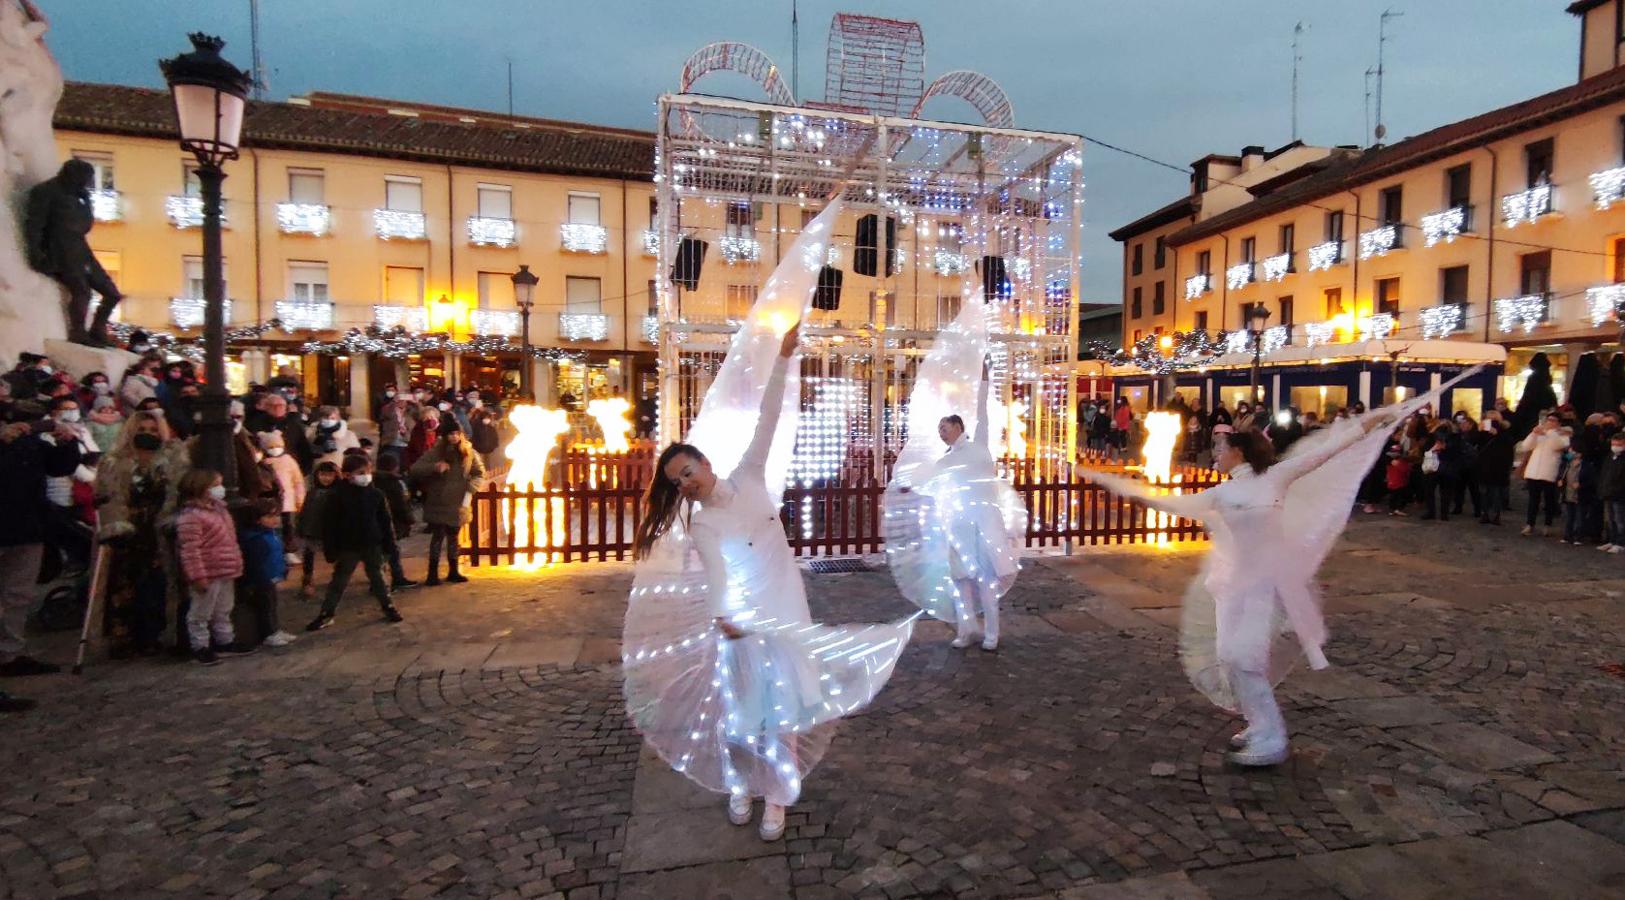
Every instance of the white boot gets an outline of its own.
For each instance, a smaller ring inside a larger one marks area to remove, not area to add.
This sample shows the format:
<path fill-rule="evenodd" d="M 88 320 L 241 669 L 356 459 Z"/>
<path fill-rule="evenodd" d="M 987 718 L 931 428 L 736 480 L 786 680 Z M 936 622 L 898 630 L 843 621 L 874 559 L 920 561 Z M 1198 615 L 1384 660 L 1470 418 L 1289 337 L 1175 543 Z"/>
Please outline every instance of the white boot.
<path fill-rule="evenodd" d="M 753 809 L 753 801 L 749 795 L 739 793 L 730 795 L 728 806 L 729 819 L 732 824 L 740 826 L 746 825 L 751 821 Z"/>
<path fill-rule="evenodd" d="M 763 817 L 759 827 L 759 836 L 765 841 L 774 841 L 782 838 L 785 828 L 785 807 L 770 802 L 765 804 Z"/>
<path fill-rule="evenodd" d="M 999 643 L 999 612 L 998 607 L 999 599 L 990 591 L 984 587 L 978 585 L 978 595 L 980 599 L 984 622 L 984 634 L 982 645 L 984 651 L 996 651 Z"/>
<path fill-rule="evenodd" d="M 1277 765 L 1290 757 L 1290 748 L 1284 720 L 1275 699 L 1272 686 L 1267 678 L 1260 673 L 1231 670 L 1230 679 L 1240 707 L 1248 722 L 1247 742 L 1244 748 L 1229 754 L 1230 761 L 1238 765 L 1260 767 Z"/>
<path fill-rule="evenodd" d="M 1249 725 L 1230 737 L 1229 741 L 1229 745 L 1232 750 L 1240 750 L 1246 746 L 1251 737 L 1253 730 Z"/>
<path fill-rule="evenodd" d="M 955 580 L 956 589 L 955 608 L 957 619 L 957 634 L 951 645 L 955 648 L 967 648 L 978 639 L 975 605 L 976 585 L 974 580 Z"/>

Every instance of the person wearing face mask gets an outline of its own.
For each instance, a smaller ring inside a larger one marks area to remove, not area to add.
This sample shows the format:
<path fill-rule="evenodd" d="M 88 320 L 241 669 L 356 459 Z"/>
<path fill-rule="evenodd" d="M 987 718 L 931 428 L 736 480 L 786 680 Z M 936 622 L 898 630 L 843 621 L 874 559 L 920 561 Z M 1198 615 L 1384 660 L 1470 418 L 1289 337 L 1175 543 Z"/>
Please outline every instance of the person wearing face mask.
<path fill-rule="evenodd" d="M 449 408 L 443 407 L 442 413 L 449 413 L 457 422 L 465 436 L 473 435 L 472 424 L 469 415 L 470 411 L 480 402 L 477 392 L 469 391 L 461 396 L 455 396 L 448 393 L 446 398 L 449 402 Z"/>
<path fill-rule="evenodd" d="M 234 399 L 229 403 L 228 416 L 233 431 L 232 440 L 236 471 L 238 496 L 244 500 L 252 502 L 272 496 L 277 488 L 264 480 L 259 464 L 261 453 L 253 434 L 244 427 L 245 409 L 243 402 Z"/>
<path fill-rule="evenodd" d="M 471 496 L 483 486 L 486 471 L 480 456 L 473 450 L 455 419 L 448 417 L 440 421 L 438 442 L 411 467 L 410 475 L 423 494 L 423 519 L 430 533 L 429 567 L 424 586 L 439 585 L 439 558 L 444 548 L 449 570 L 446 580 L 453 583 L 466 582 L 467 578 L 460 574 L 457 534 L 471 519 Z"/>
<path fill-rule="evenodd" d="M 307 490 L 307 483 L 301 472 L 297 461 L 286 453 L 284 437 L 279 431 L 268 431 L 255 435 L 263 455 L 260 464 L 279 485 L 281 528 L 281 536 L 290 565 L 298 564 L 300 558 L 294 550 L 295 536 L 294 526 L 297 514 L 304 507 Z"/>
<path fill-rule="evenodd" d="M 157 654 L 165 625 L 169 583 L 164 564 L 172 556 L 164 530 L 178 507 L 177 492 L 180 478 L 191 468 L 186 444 L 173 438 L 161 413 L 137 412 L 127 420 L 111 450 L 104 454 L 97 467 L 98 538 L 111 555 L 107 570 L 106 607 L 111 653 L 116 657 Z"/>
<path fill-rule="evenodd" d="M 436 442 L 442 414 L 436 405 L 430 404 L 420 408 L 418 421 L 413 427 L 404 456 L 404 469 L 409 470 Z"/>
<path fill-rule="evenodd" d="M 386 401 L 378 407 L 377 416 L 379 431 L 380 457 L 390 454 L 404 460 L 414 429 L 420 418 L 419 407 L 410 395 L 400 394 L 386 389 Z"/>
<path fill-rule="evenodd" d="M 17 366 L 4 377 L 11 383 L 13 395 L 20 399 L 31 399 L 44 391 L 50 381 L 54 381 L 55 371 L 48 357 L 28 352 L 24 352 L 19 355 Z"/>
<path fill-rule="evenodd" d="M 95 400 L 112 394 L 112 387 L 106 374 L 98 371 L 89 373 L 80 379 L 79 385 L 74 394 L 82 409 L 88 410 L 92 408 Z"/>
<path fill-rule="evenodd" d="M 341 481 L 332 488 L 322 515 L 322 547 L 327 561 L 332 564 L 333 570 L 320 612 L 306 627 L 306 631 L 319 631 L 332 623 L 348 582 L 358 565 L 364 568 L 372 596 L 376 599 L 385 620 L 396 624 L 403 618 L 392 602 L 390 590 L 383 577 L 383 564 L 395 551 L 395 538 L 386 498 L 372 483 L 372 466 L 364 456 L 353 454 L 344 460 Z"/>
<path fill-rule="evenodd" d="M 1616 431 L 1609 436 L 1609 455 L 1602 463 L 1598 478 L 1598 494 L 1603 504 L 1607 541 L 1598 548 L 1613 554 L 1625 553 L 1625 432 Z"/>
<path fill-rule="evenodd" d="M 48 477 L 71 475 L 81 462 L 78 444 L 68 432 L 49 430 L 49 423 L 12 421 L 0 427 L 0 678 L 59 672 L 59 667 L 25 656 L 25 625 L 36 594 L 35 588 L 43 557 L 48 517 L 51 509 L 45 486 Z M 0 712 L 19 711 L 32 704 L 18 702 L 0 690 Z"/>
<path fill-rule="evenodd" d="M 185 619 L 194 661 L 205 666 L 218 664 L 219 657 L 250 654 L 255 648 L 237 642 L 231 618 L 234 601 L 234 583 L 243 574 L 244 566 L 235 525 L 224 501 L 226 492 L 220 473 L 206 468 L 194 468 L 181 478 L 178 493 L 182 508 L 176 518 L 177 552 L 182 575 L 189 589 L 190 603 Z"/>
<path fill-rule="evenodd" d="M 283 436 L 287 453 L 293 457 L 303 472 L 311 471 L 315 461 L 315 455 L 308 439 L 304 420 L 299 414 L 291 410 L 286 398 L 277 393 L 269 392 L 264 395 L 259 404 L 245 419 L 245 427 L 256 435 L 269 431 L 277 431 Z"/>
<path fill-rule="evenodd" d="M 85 425 L 96 445 L 106 450 L 114 446 L 125 419 L 118 409 L 116 400 L 111 396 L 100 396 L 92 401 L 90 413 L 84 418 Z"/>
<path fill-rule="evenodd" d="M 159 398 L 173 433 L 183 440 L 191 438 L 197 431 L 197 399 L 200 393 L 197 383 L 181 380 L 170 383 L 167 393 L 160 391 Z"/>
<path fill-rule="evenodd" d="M 74 473 L 46 478 L 46 494 L 51 503 L 48 544 L 70 571 L 81 571 L 89 565 L 92 531 L 81 520 L 77 512 L 74 495 L 78 472 L 85 468 L 81 465 Z M 80 458 L 93 464 L 100 450 L 83 424 L 77 402 L 69 395 L 52 402 L 49 423 L 52 431 L 41 438 L 48 443 L 56 444 L 65 441 L 75 443 Z"/>
<path fill-rule="evenodd" d="M 126 411 L 136 411 L 143 401 L 155 398 L 158 381 L 156 375 L 158 361 L 147 358 L 143 358 L 127 370 L 119 386 L 119 398 Z"/>
<path fill-rule="evenodd" d="M 349 430 L 338 409 L 332 406 L 323 406 L 317 412 L 317 419 L 308 431 L 308 440 L 315 453 L 317 462 L 331 462 L 342 467 L 345 451 L 359 447 L 359 437 Z"/>

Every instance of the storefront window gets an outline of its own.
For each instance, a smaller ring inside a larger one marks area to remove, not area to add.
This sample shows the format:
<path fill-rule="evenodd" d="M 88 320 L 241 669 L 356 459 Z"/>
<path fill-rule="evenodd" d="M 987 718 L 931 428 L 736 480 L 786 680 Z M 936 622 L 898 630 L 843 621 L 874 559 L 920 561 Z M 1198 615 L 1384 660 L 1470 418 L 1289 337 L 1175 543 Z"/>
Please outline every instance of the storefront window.
<path fill-rule="evenodd" d="M 1298 409 L 1301 413 L 1314 412 L 1324 420 L 1339 409 L 1348 405 L 1348 390 L 1346 386 L 1334 385 L 1321 385 L 1319 386 L 1301 386 L 1292 388 L 1290 394 L 1290 404 Z"/>
<path fill-rule="evenodd" d="M 1480 418 L 1485 407 L 1483 390 L 1479 388 L 1458 388 L 1451 389 L 1451 415 L 1460 412 L 1464 412 L 1475 420 Z"/>
<path fill-rule="evenodd" d="M 1565 384 L 1569 361 L 1568 354 L 1556 345 L 1524 347 L 1509 349 L 1503 376 L 1499 379 L 1498 394 L 1515 408 L 1523 392 L 1530 374 L 1529 363 L 1535 354 L 1544 352 L 1551 365 L 1550 373 L 1553 380 L 1553 389 L 1560 404 L 1565 402 Z"/>

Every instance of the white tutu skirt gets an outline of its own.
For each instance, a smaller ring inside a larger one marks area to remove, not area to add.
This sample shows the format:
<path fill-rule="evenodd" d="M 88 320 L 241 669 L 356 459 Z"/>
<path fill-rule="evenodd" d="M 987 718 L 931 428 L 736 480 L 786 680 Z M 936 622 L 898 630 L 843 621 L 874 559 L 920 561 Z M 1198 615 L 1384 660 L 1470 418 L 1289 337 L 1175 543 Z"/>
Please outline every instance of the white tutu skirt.
<path fill-rule="evenodd" d="M 893 486 L 886 491 L 883 527 L 888 564 L 901 594 L 935 619 L 956 622 L 957 579 L 973 577 L 983 581 L 995 597 L 1003 597 L 1015 584 L 1028 514 L 1019 494 L 1003 479 L 993 478 L 976 485 L 976 491 L 963 491 L 938 501 L 943 492 L 914 489 L 906 493 Z M 977 495 L 977 500 L 962 499 L 966 495 Z"/>

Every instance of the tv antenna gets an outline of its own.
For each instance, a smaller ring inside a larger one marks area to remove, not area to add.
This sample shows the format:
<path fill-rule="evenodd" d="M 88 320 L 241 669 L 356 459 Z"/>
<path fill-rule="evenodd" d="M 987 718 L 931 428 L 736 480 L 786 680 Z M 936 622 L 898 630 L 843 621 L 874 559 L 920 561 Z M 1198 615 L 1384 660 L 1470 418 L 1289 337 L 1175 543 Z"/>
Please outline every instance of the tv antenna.
<path fill-rule="evenodd" d="M 1302 58 L 1300 47 L 1301 36 L 1306 29 L 1300 20 L 1295 26 L 1293 33 L 1292 48 L 1291 115 L 1291 140 L 1296 141 L 1299 135 L 1298 114 L 1299 88 L 1299 71 Z"/>
<path fill-rule="evenodd" d="M 1376 72 L 1376 122 L 1374 131 L 1375 143 L 1381 143 L 1386 135 L 1386 129 L 1383 123 L 1382 107 L 1384 78 L 1384 50 L 1387 39 L 1386 34 L 1386 26 L 1389 19 L 1400 17 L 1403 13 L 1388 9 L 1383 12 L 1379 18 L 1379 54 Z"/>

